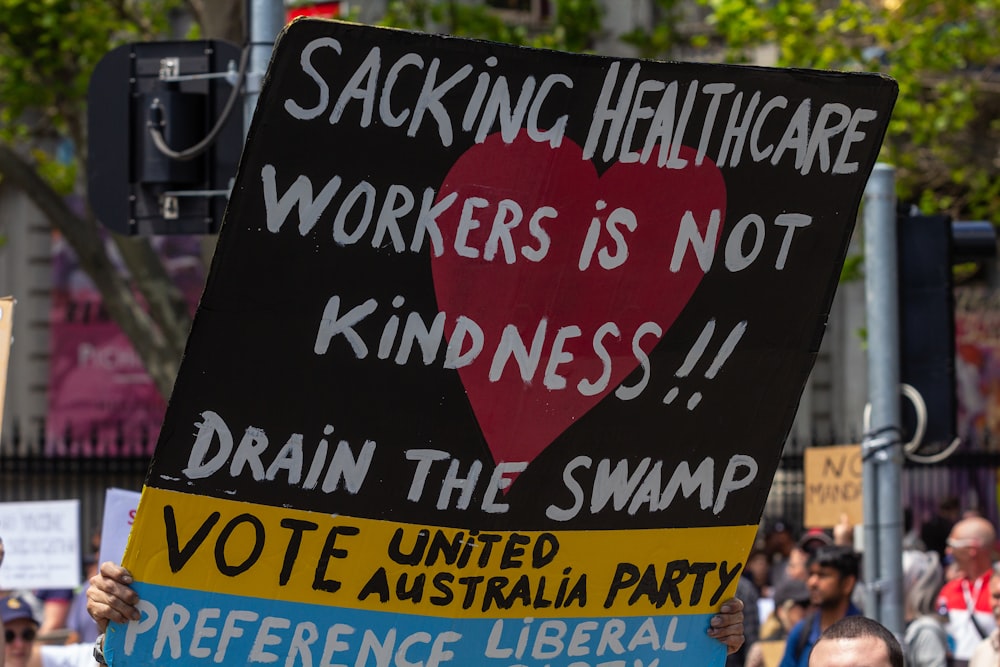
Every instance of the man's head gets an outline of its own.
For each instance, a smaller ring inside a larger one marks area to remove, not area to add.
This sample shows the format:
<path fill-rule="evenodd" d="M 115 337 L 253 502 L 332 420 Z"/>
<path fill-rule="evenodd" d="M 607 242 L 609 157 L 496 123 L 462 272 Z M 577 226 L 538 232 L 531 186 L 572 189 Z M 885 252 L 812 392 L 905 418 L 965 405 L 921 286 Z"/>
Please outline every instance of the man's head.
<path fill-rule="evenodd" d="M 786 630 L 790 629 L 804 617 L 810 605 L 810 592 L 804 580 L 789 578 L 779 584 L 774 591 L 775 612 Z"/>
<path fill-rule="evenodd" d="M 809 574 L 808 569 L 809 554 L 806 550 L 796 545 L 789 554 L 785 570 L 786 578 L 795 579 L 805 582 L 808 578 Z"/>
<path fill-rule="evenodd" d="M 783 557 L 787 557 L 790 551 L 795 545 L 792 528 L 788 522 L 782 519 L 770 521 L 765 532 L 765 540 L 764 549 L 770 555 L 779 554 Z"/>
<path fill-rule="evenodd" d="M 903 667 L 904 661 L 902 650 L 898 640 L 883 626 L 874 620 L 861 616 L 849 616 L 835 623 L 825 630 L 811 652 L 808 667 Z"/>
<path fill-rule="evenodd" d="M 4 653 L 5 661 L 5 667 L 23 667 L 27 665 L 33 648 L 38 626 L 30 607 L 24 599 L 16 596 L 0 597 L 0 616 L 4 629 L 5 649 Z"/>
<path fill-rule="evenodd" d="M 980 517 L 971 517 L 958 522 L 953 526 L 947 541 L 948 552 L 951 553 L 959 570 L 967 577 L 976 578 L 987 572 L 990 568 L 992 560 L 992 550 L 997 537 L 992 525 L 987 519 Z"/>
<path fill-rule="evenodd" d="M 989 590 L 991 598 L 993 612 L 995 617 L 998 621 L 998 625 L 1000 625 L 1000 562 L 992 565 L 992 574 L 989 583 Z"/>
<path fill-rule="evenodd" d="M 859 556 L 848 546 L 825 546 L 817 549 L 809 561 L 809 575 L 807 583 L 809 588 L 811 602 L 822 610 L 846 609 L 858 577 L 859 567 Z"/>
<path fill-rule="evenodd" d="M 819 547 L 832 545 L 834 541 L 831 536 L 821 529 L 816 528 L 812 528 L 802 535 L 797 543 L 797 547 L 801 549 L 808 554 L 814 553 Z"/>
<path fill-rule="evenodd" d="M 959 498 L 954 496 L 949 496 L 944 498 L 939 502 L 938 509 L 938 514 L 941 516 L 956 522 L 961 517 L 961 506 Z"/>
<path fill-rule="evenodd" d="M 905 550 L 902 555 L 903 568 L 904 616 L 907 621 L 912 620 L 924 615 L 933 614 L 937 611 L 935 604 L 944 581 L 944 574 L 936 551 Z"/>

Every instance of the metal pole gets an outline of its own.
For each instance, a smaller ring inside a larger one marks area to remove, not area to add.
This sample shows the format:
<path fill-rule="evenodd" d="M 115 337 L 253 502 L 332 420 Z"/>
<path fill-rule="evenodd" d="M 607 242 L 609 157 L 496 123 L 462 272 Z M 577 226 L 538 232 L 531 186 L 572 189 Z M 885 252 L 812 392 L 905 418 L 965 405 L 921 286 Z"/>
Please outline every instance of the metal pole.
<path fill-rule="evenodd" d="M 245 87 L 244 112 L 244 135 L 248 132 L 257 103 L 263 77 L 269 63 L 275 39 L 284 24 L 284 8 L 282 0 L 249 0 L 247 10 L 250 53 Z"/>
<path fill-rule="evenodd" d="M 865 611 L 899 637 L 903 633 L 901 556 L 902 516 L 900 489 L 902 458 L 900 435 L 899 342 L 895 170 L 889 165 L 877 163 L 866 187 L 864 210 L 866 292 L 866 305 L 868 328 L 868 380 L 871 409 L 870 426 L 862 441 L 864 502 L 864 579 L 868 586 Z"/>

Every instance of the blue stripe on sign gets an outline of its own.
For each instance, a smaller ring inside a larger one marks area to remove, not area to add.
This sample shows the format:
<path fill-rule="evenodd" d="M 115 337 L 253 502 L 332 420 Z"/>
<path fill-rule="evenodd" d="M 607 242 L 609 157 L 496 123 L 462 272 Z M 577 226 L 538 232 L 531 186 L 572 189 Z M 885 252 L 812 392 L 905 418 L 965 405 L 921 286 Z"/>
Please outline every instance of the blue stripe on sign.
<path fill-rule="evenodd" d="M 287 667 L 436 667 L 440 665 L 499 667 L 665 667 L 669 665 L 722 666 L 725 660 L 724 646 L 706 635 L 710 615 L 604 618 L 540 619 L 454 619 L 356 610 L 188 590 L 136 583 L 143 618 L 133 623 L 109 625 L 105 651 L 111 665 L 120 658 L 130 666 L 239 665 L 261 663 Z"/>

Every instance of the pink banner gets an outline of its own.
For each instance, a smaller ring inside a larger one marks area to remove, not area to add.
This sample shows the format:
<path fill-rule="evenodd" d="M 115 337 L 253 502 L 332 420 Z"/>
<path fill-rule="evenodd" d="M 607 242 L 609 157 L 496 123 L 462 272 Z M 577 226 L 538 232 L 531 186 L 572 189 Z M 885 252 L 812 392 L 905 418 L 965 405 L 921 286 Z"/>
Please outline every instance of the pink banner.
<path fill-rule="evenodd" d="M 964 438 L 971 437 L 977 442 L 984 442 L 983 433 L 1000 434 L 1000 290 L 983 287 L 963 287 L 955 289 L 956 361 L 956 385 L 958 401 L 958 434 Z"/>
<path fill-rule="evenodd" d="M 61 237 L 53 237 L 53 290 L 51 316 L 51 351 L 46 448 L 48 456 L 144 456 L 152 453 L 166 406 L 129 340 L 116 324 L 109 319 L 98 292 L 79 266 L 76 256 Z M 154 237 L 153 244 L 174 281 L 184 292 L 193 308 L 204 284 L 204 270 L 199 237 L 192 236 Z M 107 241 L 108 250 L 113 250 L 113 243 Z"/>

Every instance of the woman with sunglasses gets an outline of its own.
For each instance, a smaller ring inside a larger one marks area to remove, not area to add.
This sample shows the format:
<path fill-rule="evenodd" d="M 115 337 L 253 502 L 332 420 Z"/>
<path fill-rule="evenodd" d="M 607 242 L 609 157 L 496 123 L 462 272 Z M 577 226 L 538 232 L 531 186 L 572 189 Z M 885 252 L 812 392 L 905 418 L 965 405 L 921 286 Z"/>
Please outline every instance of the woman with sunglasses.
<path fill-rule="evenodd" d="M 30 606 L 23 598 L 16 596 L 0 597 L 0 622 L 2 620 L 4 648 L 3 657 L 0 661 L 0 667 L 93 667 L 92 646 L 88 644 L 44 645 L 36 640 L 39 625 Z"/>
<path fill-rule="evenodd" d="M 38 626 L 35 620 L 30 606 L 21 598 L 14 596 L 9 596 L 0 600 L 0 618 L 3 622 L 5 646 L 5 667 L 26 667 L 29 662 L 34 645 Z"/>

